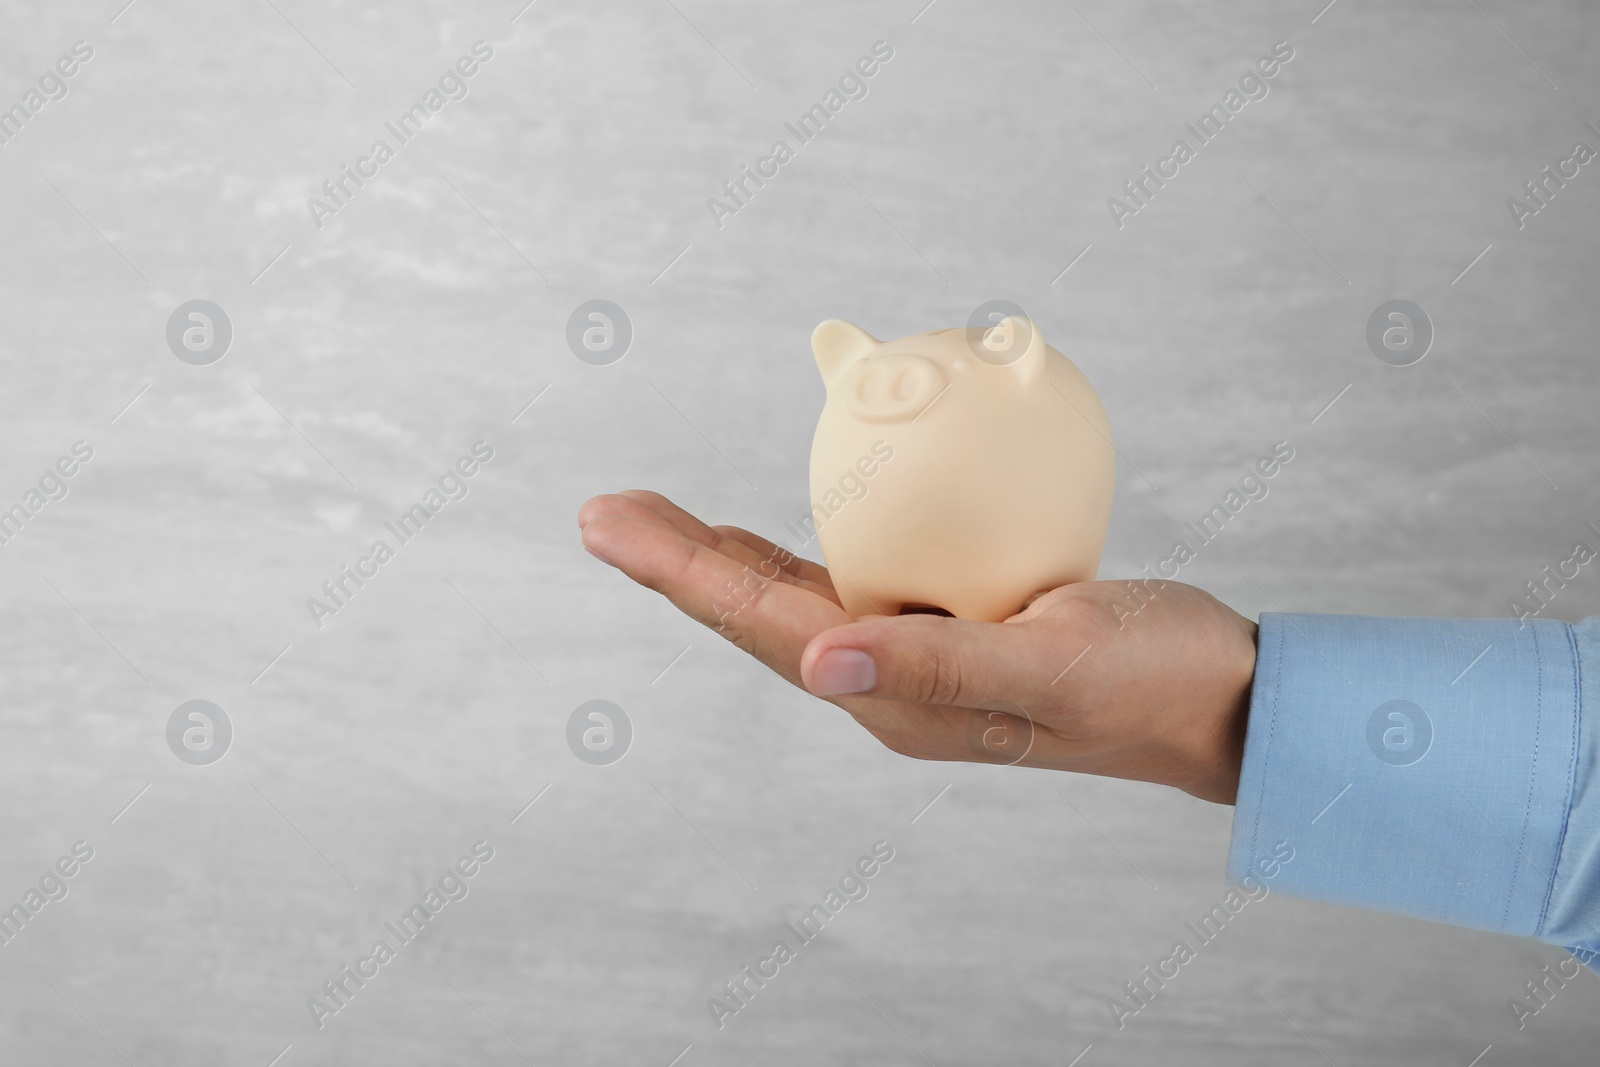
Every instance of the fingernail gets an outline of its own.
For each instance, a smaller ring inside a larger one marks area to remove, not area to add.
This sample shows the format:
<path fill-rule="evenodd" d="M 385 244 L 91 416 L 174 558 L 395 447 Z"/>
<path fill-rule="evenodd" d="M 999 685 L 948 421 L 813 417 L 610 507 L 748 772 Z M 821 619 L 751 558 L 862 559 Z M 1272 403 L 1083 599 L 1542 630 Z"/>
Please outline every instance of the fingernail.
<path fill-rule="evenodd" d="M 827 651 L 817 661 L 812 671 L 813 679 L 811 690 L 817 696 L 845 695 L 870 691 L 876 684 L 876 664 L 868 653 L 855 649 L 839 648 Z"/>

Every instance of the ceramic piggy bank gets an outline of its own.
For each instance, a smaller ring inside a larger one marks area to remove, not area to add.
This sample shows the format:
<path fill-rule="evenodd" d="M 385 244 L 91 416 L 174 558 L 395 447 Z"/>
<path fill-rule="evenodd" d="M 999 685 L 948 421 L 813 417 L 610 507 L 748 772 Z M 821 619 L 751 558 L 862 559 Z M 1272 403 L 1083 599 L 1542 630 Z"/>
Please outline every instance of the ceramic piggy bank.
<path fill-rule="evenodd" d="M 1096 577 L 1113 499 L 1115 455 L 1105 409 L 1087 378 L 1068 358 L 1046 344 L 1034 324 L 1015 316 L 989 329 L 945 329 L 881 343 L 857 326 L 838 320 L 825 321 L 814 330 L 812 347 L 828 393 L 811 454 L 812 522 L 841 604 L 852 616 L 898 614 L 906 609 L 939 609 L 963 619 L 1000 621 L 1018 612 L 1033 593 Z"/>

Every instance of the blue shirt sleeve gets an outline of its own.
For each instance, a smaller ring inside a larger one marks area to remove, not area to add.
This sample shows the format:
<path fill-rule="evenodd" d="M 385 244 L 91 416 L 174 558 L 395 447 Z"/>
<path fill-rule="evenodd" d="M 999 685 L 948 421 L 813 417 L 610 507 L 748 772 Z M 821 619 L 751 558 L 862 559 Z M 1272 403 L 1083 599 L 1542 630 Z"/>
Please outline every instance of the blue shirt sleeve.
<path fill-rule="evenodd" d="M 1592 968 L 1600 945 L 1600 781 L 1597 777 L 1597 716 L 1600 710 L 1600 618 L 1575 626 L 1547 619 L 1452 620 L 1268 613 L 1260 618 L 1258 658 L 1228 866 L 1230 882 L 1271 879 L 1272 888 L 1294 895 L 1482 929 L 1530 936 L 1566 947 Z"/>

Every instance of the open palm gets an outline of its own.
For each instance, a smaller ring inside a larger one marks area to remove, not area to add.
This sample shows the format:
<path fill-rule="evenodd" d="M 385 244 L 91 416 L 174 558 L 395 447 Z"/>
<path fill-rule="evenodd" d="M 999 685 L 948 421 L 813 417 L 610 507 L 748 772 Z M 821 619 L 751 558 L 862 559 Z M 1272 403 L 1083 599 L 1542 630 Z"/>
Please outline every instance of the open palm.
<path fill-rule="evenodd" d="M 741 528 L 706 525 L 656 492 L 629 491 L 590 499 L 578 513 L 585 548 L 766 664 L 788 681 L 842 707 L 886 746 L 912 758 L 1017 764 L 1163 782 L 1217 802 L 1232 802 L 1236 788 L 1255 647 L 1255 626 L 1199 589 L 1173 582 L 1091 582 L 1040 592 L 1020 613 L 998 624 L 922 614 L 854 619 L 842 609 L 827 570 Z"/>

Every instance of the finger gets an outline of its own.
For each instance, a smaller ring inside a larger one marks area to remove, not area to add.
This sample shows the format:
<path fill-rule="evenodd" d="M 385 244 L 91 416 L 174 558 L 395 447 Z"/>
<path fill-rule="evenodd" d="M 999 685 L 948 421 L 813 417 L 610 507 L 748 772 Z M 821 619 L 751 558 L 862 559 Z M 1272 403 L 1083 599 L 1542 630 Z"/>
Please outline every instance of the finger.
<path fill-rule="evenodd" d="M 764 558 L 774 558 L 786 572 L 811 583 L 833 589 L 833 583 L 826 567 L 801 557 L 757 534 L 735 526 L 719 525 L 711 528 L 723 537 L 740 543 L 760 554 Z"/>
<path fill-rule="evenodd" d="M 896 753 L 921 760 L 956 761 L 1036 767 L 1128 776 L 1126 772 L 1087 749 L 1083 743 L 1015 712 L 1017 708 L 981 710 L 963 707 L 898 701 L 859 696 L 828 698 L 847 711 L 880 742 Z"/>
<path fill-rule="evenodd" d="M 607 515 L 664 522 L 689 539 L 725 554 L 774 580 L 794 582 L 837 603 L 837 597 L 825 570 L 752 533 L 727 526 L 712 528 L 659 493 L 646 490 L 629 490 L 621 493 L 593 498 L 579 510 L 580 529 L 596 518 Z M 797 563 L 805 563 L 808 569 L 802 572 Z"/>
<path fill-rule="evenodd" d="M 619 493 L 597 496 L 586 502 L 579 512 L 579 525 L 581 530 L 593 519 L 609 515 L 620 515 L 637 518 L 649 515 L 671 526 L 683 535 L 703 544 L 712 545 L 718 538 L 708 525 L 661 494 L 648 490 L 625 490 Z"/>
<path fill-rule="evenodd" d="M 762 592 L 765 578 L 742 561 L 723 554 L 680 531 L 675 525 L 651 510 L 623 507 L 588 519 L 581 536 L 586 549 L 648 588 L 665 595 L 686 614 L 707 625 L 714 625 L 720 613 L 717 600 L 734 598 L 733 611 Z"/>
<path fill-rule="evenodd" d="M 812 639 L 802 657 L 801 670 L 807 689 L 820 697 L 855 693 L 921 704 L 950 705 L 1027 713 L 1048 692 L 1050 666 L 1059 657 L 1048 634 L 1026 624 L 979 622 L 921 614 L 866 619 L 832 629 Z"/>
<path fill-rule="evenodd" d="M 690 540 L 726 554 L 747 565 L 756 566 L 762 557 L 740 541 L 730 539 L 660 494 L 647 490 L 626 490 L 619 493 L 593 498 L 579 512 L 580 530 L 597 517 L 613 516 L 665 523 Z M 781 569 L 782 563 L 776 560 L 765 568 L 768 572 L 775 566 Z"/>
<path fill-rule="evenodd" d="M 626 517 L 613 514 L 593 517 L 583 529 L 585 547 L 643 585 L 663 594 L 686 615 L 717 631 L 795 684 L 799 684 L 799 656 L 812 636 L 849 619 L 835 603 L 815 593 L 776 578 L 778 569 L 751 567 L 686 536 L 657 515 Z"/>
<path fill-rule="evenodd" d="M 1029 720 L 1007 716 L 1003 713 L 950 706 L 918 704 L 856 696 L 832 698 L 891 751 L 916 759 L 979 762 L 1002 762 L 1004 744 L 995 740 L 1010 738 L 1009 762 L 1020 762 L 1030 751 L 1035 731 Z M 1015 726 L 998 726 L 999 720 L 1010 720 Z"/>
<path fill-rule="evenodd" d="M 686 536 L 715 549 L 728 552 L 752 565 L 758 560 L 769 560 L 788 574 L 832 591 L 833 587 L 825 568 L 795 555 L 787 549 L 753 532 L 731 525 L 710 526 L 661 494 L 648 490 L 626 490 L 616 495 L 635 502 L 662 517 Z"/>

